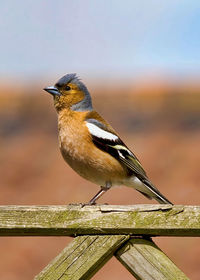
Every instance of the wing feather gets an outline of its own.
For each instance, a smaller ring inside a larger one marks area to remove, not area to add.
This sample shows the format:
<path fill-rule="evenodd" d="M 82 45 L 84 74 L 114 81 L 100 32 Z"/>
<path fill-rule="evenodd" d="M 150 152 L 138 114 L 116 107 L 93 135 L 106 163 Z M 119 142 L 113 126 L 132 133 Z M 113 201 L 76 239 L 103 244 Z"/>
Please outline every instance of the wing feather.
<path fill-rule="evenodd" d="M 100 122 L 95 119 L 89 119 L 85 122 L 92 136 L 92 140 L 95 145 L 100 149 L 110 154 L 125 165 L 127 167 L 129 175 L 131 172 L 134 174 L 139 178 L 147 179 L 147 176 L 138 159 L 137 158 L 128 148 L 113 130 L 112 131 L 108 130 L 106 126 Z M 96 130 L 95 128 L 96 125 Z"/>
<path fill-rule="evenodd" d="M 91 134 L 93 143 L 100 149 L 108 153 L 121 162 L 127 169 L 127 174 L 131 176 L 132 175 L 136 176 L 151 192 L 154 198 L 161 203 L 173 204 L 169 200 L 162 195 L 156 187 L 152 184 L 148 178 L 146 173 L 141 164 L 137 158 L 128 148 L 118 136 L 113 129 L 107 126 L 103 123 L 98 121 L 95 119 L 89 119 L 85 122 Z M 142 193 L 146 196 L 151 199 L 151 197 L 149 194 L 139 190 Z M 87 125 L 86 123 L 94 125 Z"/>

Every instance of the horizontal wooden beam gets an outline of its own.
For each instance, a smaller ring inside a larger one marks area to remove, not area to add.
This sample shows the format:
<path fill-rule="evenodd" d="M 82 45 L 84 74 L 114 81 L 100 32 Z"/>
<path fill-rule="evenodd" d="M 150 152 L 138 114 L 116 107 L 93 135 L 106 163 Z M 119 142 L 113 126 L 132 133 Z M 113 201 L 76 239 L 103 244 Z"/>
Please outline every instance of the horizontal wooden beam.
<path fill-rule="evenodd" d="M 0 236 L 59 236 L 72 236 L 92 234 L 105 235 L 111 234 L 128 235 L 172 236 L 200 236 L 200 206 L 160 205 L 139 205 L 125 206 L 101 205 L 91 206 L 70 205 L 66 206 L 0 206 Z"/>

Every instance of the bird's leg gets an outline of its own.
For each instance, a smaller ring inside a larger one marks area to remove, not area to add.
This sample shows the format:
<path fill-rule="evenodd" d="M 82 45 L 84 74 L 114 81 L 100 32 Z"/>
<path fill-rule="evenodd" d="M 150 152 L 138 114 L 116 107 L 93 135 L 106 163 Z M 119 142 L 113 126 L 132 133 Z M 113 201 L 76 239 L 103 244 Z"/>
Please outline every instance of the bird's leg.
<path fill-rule="evenodd" d="M 96 204 L 96 200 L 97 200 L 109 189 L 104 188 L 106 187 L 101 187 L 100 191 L 88 202 L 88 205 L 95 205 Z"/>
<path fill-rule="evenodd" d="M 106 182 L 106 185 L 105 186 L 101 186 L 101 188 L 99 192 L 89 201 L 88 205 L 95 205 L 97 200 L 107 191 L 111 188 L 112 184 L 110 182 Z"/>

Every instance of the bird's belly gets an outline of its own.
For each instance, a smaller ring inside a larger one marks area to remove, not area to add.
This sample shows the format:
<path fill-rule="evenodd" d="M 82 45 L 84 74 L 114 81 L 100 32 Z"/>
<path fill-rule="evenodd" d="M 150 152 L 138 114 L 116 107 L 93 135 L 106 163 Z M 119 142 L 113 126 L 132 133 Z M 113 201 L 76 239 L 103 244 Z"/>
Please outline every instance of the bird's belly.
<path fill-rule="evenodd" d="M 88 149 L 82 145 L 77 145 L 74 141 L 66 143 L 66 141 L 60 143 L 60 149 L 64 159 L 71 167 L 75 171 L 81 176 L 90 181 L 99 185 L 105 186 L 106 182 L 110 182 L 114 185 L 121 185 L 124 179 L 127 175 L 126 170 L 117 160 L 107 153 L 102 151 L 94 146 L 92 149 Z"/>

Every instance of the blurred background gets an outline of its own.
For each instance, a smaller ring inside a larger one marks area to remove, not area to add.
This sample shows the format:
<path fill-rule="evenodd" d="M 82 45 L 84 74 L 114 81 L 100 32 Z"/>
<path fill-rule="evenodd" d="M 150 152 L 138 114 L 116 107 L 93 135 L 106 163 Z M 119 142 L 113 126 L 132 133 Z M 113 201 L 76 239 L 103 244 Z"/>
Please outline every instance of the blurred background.
<path fill-rule="evenodd" d="M 77 73 L 86 84 L 93 97 L 94 106 L 116 129 L 124 141 L 138 156 L 151 179 L 164 195 L 175 204 L 200 205 L 199 187 L 200 175 L 199 169 L 200 155 L 199 151 L 200 129 L 200 2 L 196 0 L 186 1 L 171 0 L 165 1 L 152 0 L 100 1 L 95 0 L 55 1 L 24 0 L 18 1 L 0 0 L 0 32 L 1 36 L 0 55 L 1 59 L 0 70 L 0 205 L 27 205 L 64 204 L 86 202 L 98 191 L 99 187 L 81 178 L 65 164 L 58 149 L 57 130 L 57 117 L 53 105 L 52 97 L 42 90 L 45 86 L 52 85 L 65 73 Z M 6 280 L 22 280 L 33 279 L 72 239 L 65 237 L 0 237 L 0 278 Z M 153 239 L 187 275 L 191 279 L 200 279 L 200 238 L 163 238 Z M 126 187 L 119 187 L 111 190 L 100 199 L 99 203 L 122 204 L 153 203 L 135 191 Z M 92 278 L 96 280 L 105 279 L 134 279 L 114 257 Z"/>

